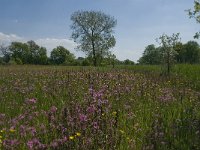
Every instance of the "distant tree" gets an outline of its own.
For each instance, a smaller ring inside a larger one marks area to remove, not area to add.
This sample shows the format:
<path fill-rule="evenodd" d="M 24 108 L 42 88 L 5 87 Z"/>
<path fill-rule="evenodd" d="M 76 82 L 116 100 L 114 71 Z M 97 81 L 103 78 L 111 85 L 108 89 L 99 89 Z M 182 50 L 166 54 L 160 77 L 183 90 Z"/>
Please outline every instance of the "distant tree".
<path fill-rule="evenodd" d="M 79 43 L 79 45 L 77 48 L 81 50 L 87 54 L 87 55 L 92 57 L 93 62 L 94 66 L 97 66 L 102 60 L 105 55 L 106 55 L 110 48 L 114 47 L 116 42 L 114 36 L 112 35 L 113 31 L 113 29 L 116 25 L 117 21 L 112 17 L 101 12 L 91 11 L 78 11 L 74 13 L 73 13 L 70 19 L 74 22 L 73 23 L 71 27 L 73 31 L 72 34 L 72 38 L 73 38 L 75 42 Z"/>
<path fill-rule="evenodd" d="M 148 45 L 145 49 L 142 56 L 139 60 L 138 62 L 141 64 L 147 64 L 151 65 L 160 64 L 161 62 L 161 55 L 160 50 L 161 52 L 160 48 L 161 50 L 160 46 L 159 48 L 156 48 L 154 44 L 150 44 L 152 45 Z"/>
<path fill-rule="evenodd" d="M 47 51 L 45 47 L 40 47 L 34 54 L 34 64 L 40 64 L 44 65 L 48 63 Z"/>
<path fill-rule="evenodd" d="M 11 57 L 16 61 L 24 64 L 28 63 L 29 59 L 30 52 L 28 48 L 28 45 L 26 43 L 16 42 L 12 42 L 10 46 L 9 45 L 9 49 L 11 53 Z"/>
<path fill-rule="evenodd" d="M 188 12 L 189 17 L 192 18 L 196 18 L 194 19 L 198 22 L 196 23 L 200 23 L 200 1 L 198 0 L 194 0 L 194 8 L 193 9 L 189 9 Z M 197 32 L 194 37 L 195 38 L 199 38 L 200 34 L 200 32 Z"/>
<path fill-rule="evenodd" d="M 7 63 L 10 61 L 10 54 L 9 47 L 4 45 L 5 44 L 1 44 L 0 47 L 0 55 L 2 63 L 4 62 Z"/>
<path fill-rule="evenodd" d="M 177 63 L 185 63 L 185 53 L 184 44 L 180 42 L 176 42 L 178 43 L 174 46 L 174 49 L 176 52 L 177 53 L 175 57 Z"/>
<path fill-rule="evenodd" d="M 67 49 L 62 46 L 58 46 L 58 47 L 53 49 L 51 53 L 51 62 L 52 60 L 53 64 L 57 64 L 57 65 L 65 63 L 66 64 L 70 65 L 70 63 L 72 63 L 74 61 L 75 57 L 72 53 L 70 53 Z"/>
<path fill-rule="evenodd" d="M 195 41 L 190 41 L 185 44 L 184 45 L 184 50 L 185 54 L 184 59 L 185 57 L 185 62 L 193 64 L 194 63 L 199 63 L 200 61 L 200 49 L 199 44 Z"/>
<path fill-rule="evenodd" d="M 124 65 L 132 65 L 136 64 L 132 61 L 128 59 L 124 60 L 123 64 L 124 62 Z"/>
<path fill-rule="evenodd" d="M 166 67 L 167 73 L 169 76 L 172 66 L 176 59 L 175 58 L 177 53 L 174 48 L 175 48 L 175 47 L 180 40 L 179 35 L 179 33 L 176 34 L 171 35 L 173 36 L 169 36 L 165 34 L 164 34 L 157 39 L 157 40 L 161 46 L 162 47 L 162 51 L 161 51 L 163 63 L 165 67 L 163 68 L 165 69 Z"/>
<path fill-rule="evenodd" d="M 47 64 L 47 59 L 48 61 L 47 55 L 46 48 L 38 46 L 34 41 L 29 41 L 26 43 L 16 42 L 12 42 L 10 46 L 9 45 L 10 54 L 11 52 L 11 57 L 15 60 L 17 64 Z"/>
<path fill-rule="evenodd" d="M 89 59 L 87 58 L 85 58 L 82 62 L 82 66 L 90 66 L 91 64 Z"/>
<path fill-rule="evenodd" d="M 115 55 L 110 52 L 109 52 L 107 56 L 107 60 L 109 65 L 112 65 L 113 69 L 115 67 L 116 61 L 116 55 Z"/>

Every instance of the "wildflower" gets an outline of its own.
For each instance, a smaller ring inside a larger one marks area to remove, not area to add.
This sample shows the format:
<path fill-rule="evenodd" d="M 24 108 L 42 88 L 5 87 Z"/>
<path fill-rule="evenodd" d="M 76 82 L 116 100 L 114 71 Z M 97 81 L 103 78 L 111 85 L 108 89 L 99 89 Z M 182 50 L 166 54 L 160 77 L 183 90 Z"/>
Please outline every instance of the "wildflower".
<path fill-rule="evenodd" d="M 55 113 L 56 113 L 57 109 L 57 107 L 53 106 L 50 108 L 50 112 Z"/>
<path fill-rule="evenodd" d="M 74 136 L 70 136 L 69 139 L 72 140 L 74 139 Z"/>
<path fill-rule="evenodd" d="M 118 130 L 123 134 L 126 133 L 122 130 Z"/>
<path fill-rule="evenodd" d="M 80 132 L 76 132 L 76 136 L 79 136 L 77 137 L 81 136 L 81 133 Z"/>
<path fill-rule="evenodd" d="M 102 113 L 102 116 L 105 116 L 105 113 Z"/>
<path fill-rule="evenodd" d="M 3 142 L 0 138 L 0 146 Z"/>
<path fill-rule="evenodd" d="M 33 99 L 29 99 L 25 101 L 27 104 L 34 104 L 38 101 L 36 99 L 32 98 Z"/>
<path fill-rule="evenodd" d="M 1 139 L 4 137 L 0 136 L 0 140 Z"/>
<path fill-rule="evenodd" d="M 5 130 L 0 130 L 1 133 L 5 132 L 3 131 Z"/>
<path fill-rule="evenodd" d="M 94 107 L 96 106 L 92 105 L 88 107 L 87 110 L 88 113 L 94 113 L 96 108 Z"/>
<path fill-rule="evenodd" d="M 93 122 L 93 126 L 95 129 L 99 129 L 99 126 L 97 122 Z"/>
<path fill-rule="evenodd" d="M 17 131 L 11 128 L 9 131 L 12 133 L 16 132 Z"/>
<path fill-rule="evenodd" d="M 116 116 L 117 114 L 117 112 L 115 111 L 111 113 L 113 114 L 111 115 Z"/>
<path fill-rule="evenodd" d="M 83 122 L 87 121 L 87 116 L 83 114 L 80 114 L 79 117 L 80 121 Z"/>

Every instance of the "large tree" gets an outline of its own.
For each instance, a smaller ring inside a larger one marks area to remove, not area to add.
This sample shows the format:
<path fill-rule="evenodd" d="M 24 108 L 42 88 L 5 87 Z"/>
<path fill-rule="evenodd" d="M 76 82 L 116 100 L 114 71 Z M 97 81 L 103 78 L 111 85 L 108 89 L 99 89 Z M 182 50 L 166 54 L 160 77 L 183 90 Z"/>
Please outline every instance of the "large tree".
<path fill-rule="evenodd" d="M 97 11 L 77 11 L 72 14 L 71 19 L 73 23 L 71 27 L 73 31 L 72 34 L 72 38 L 73 38 L 75 42 L 79 43 L 78 49 L 82 50 L 84 52 L 88 55 L 92 56 L 94 66 L 98 66 L 98 61 L 100 62 L 105 55 L 108 54 L 109 49 L 115 46 L 116 41 L 113 35 L 113 28 L 116 26 L 117 22 L 114 18 L 101 12 Z"/>
<path fill-rule="evenodd" d="M 198 22 L 196 23 L 200 23 L 200 0 L 195 0 L 194 3 L 194 8 L 193 9 L 189 9 L 188 12 L 189 17 L 192 18 L 196 18 L 194 19 Z M 199 38 L 200 34 L 200 32 L 197 32 L 194 37 L 195 38 Z"/>

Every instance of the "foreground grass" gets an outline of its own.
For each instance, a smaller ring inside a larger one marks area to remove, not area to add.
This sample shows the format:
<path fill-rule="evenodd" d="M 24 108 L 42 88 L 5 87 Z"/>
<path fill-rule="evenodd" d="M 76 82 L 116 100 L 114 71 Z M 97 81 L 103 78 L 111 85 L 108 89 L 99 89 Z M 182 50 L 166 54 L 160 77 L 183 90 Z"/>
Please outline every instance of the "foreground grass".
<path fill-rule="evenodd" d="M 199 130 L 200 118 L 199 104 L 200 98 L 200 94 L 186 77 L 178 76 L 173 76 L 170 78 L 166 78 L 152 71 L 146 71 L 144 67 L 133 69 L 126 69 L 96 68 L 68 67 L 11 66 L 7 67 L 0 67 L 0 99 L 1 103 L 0 108 L 0 145 L 1 149 L 110 149 L 194 149 L 200 149 L 200 134 Z"/>

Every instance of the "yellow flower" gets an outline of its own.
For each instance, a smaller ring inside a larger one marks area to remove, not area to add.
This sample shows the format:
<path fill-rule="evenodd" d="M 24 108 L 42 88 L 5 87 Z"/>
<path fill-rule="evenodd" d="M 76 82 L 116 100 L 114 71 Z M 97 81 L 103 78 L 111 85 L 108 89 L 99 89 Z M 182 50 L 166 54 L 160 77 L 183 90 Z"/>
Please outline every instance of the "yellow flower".
<path fill-rule="evenodd" d="M 74 139 L 74 136 L 70 136 L 69 139 L 72 140 Z"/>
<path fill-rule="evenodd" d="M 78 136 L 81 136 L 81 133 L 80 132 L 76 132 L 77 137 Z"/>
<path fill-rule="evenodd" d="M 103 114 L 102 112 L 102 116 L 105 116 L 104 112 Z"/>
<path fill-rule="evenodd" d="M 1 133 L 5 132 L 3 131 L 5 130 L 0 130 Z"/>
<path fill-rule="evenodd" d="M 112 111 L 112 115 L 115 115 L 113 116 L 117 115 L 117 113 L 115 110 L 113 113 Z"/>
<path fill-rule="evenodd" d="M 0 144 L 2 144 L 3 143 L 1 139 L 0 140 Z"/>
<path fill-rule="evenodd" d="M 126 133 L 122 130 L 118 130 L 123 134 Z"/>
<path fill-rule="evenodd" d="M 16 132 L 16 130 L 12 129 L 10 129 L 11 134 L 12 133 Z"/>
<path fill-rule="evenodd" d="M 0 136 L 0 140 L 1 139 L 4 137 Z"/>

